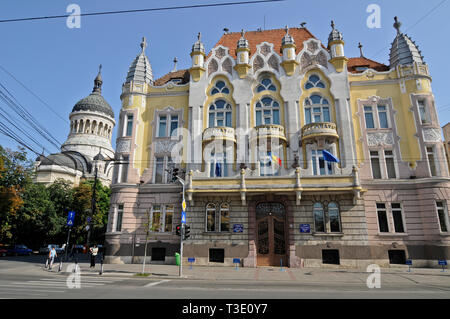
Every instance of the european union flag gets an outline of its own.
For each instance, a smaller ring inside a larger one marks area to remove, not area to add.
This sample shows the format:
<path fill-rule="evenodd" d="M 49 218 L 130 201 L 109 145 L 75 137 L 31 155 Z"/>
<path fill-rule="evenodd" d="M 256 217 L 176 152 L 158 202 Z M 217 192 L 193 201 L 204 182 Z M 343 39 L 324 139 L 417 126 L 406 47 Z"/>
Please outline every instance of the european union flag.
<path fill-rule="evenodd" d="M 215 172 L 216 177 L 221 177 L 221 165 L 220 163 L 216 163 Z"/>
<path fill-rule="evenodd" d="M 329 152 L 325 150 L 321 151 L 323 152 L 323 157 L 325 161 L 329 162 L 333 162 L 338 163 L 340 162 L 339 159 Z"/>

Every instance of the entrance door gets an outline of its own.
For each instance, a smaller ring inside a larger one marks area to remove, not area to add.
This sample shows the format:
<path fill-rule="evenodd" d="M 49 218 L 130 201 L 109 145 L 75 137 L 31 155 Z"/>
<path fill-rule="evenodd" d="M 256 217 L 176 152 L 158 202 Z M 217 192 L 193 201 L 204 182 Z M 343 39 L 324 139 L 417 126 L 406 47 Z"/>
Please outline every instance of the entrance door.
<path fill-rule="evenodd" d="M 264 203 L 258 205 L 256 208 L 257 242 L 257 262 L 258 266 L 280 266 L 281 264 L 286 267 L 286 222 L 284 206 L 278 203 Z"/>

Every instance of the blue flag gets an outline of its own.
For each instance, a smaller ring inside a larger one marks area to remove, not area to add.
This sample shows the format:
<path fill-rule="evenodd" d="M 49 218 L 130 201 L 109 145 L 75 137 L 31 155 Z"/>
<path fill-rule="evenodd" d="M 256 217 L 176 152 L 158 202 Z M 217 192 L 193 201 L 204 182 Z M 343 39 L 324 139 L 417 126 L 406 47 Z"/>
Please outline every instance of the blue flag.
<path fill-rule="evenodd" d="M 339 159 L 329 152 L 325 150 L 321 151 L 323 152 L 323 157 L 325 161 L 329 162 L 333 162 L 338 163 L 340 162 Z"/>
<path fill-rule="evenodd" d="M 216 177 L 221 177 L 221 165 L 220 163 L 216 163 L 215 172 Z"/>

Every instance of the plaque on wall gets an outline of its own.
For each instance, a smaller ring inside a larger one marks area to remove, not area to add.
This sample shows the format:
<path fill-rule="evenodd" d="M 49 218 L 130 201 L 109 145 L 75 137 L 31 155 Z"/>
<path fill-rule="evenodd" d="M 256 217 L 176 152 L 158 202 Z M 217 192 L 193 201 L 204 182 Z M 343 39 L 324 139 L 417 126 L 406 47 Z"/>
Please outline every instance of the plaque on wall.
<path fill-rule="evenodd" d="M 243 224 L 234 224 L 233 227 L 233 232 L 236 233 L 243 233 Z"/>

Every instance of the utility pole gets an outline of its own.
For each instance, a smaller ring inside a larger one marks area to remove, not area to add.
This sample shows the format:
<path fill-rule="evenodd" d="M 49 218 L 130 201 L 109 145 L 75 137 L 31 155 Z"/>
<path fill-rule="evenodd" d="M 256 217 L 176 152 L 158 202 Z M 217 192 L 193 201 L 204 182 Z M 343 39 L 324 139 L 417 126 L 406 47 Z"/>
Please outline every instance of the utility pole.
<path fill-rule="evenodd" d="M 172 171 L 172 182 L 175 182 L 177 179 L 182 185 L 182 215 L 184 214 L 185 214 L 186 203 L 185 202 L 185 181 L 181 178 L 178 175 L 178 168 L 174 168 Z M 183 251 L 183 242 L 185 234 L 185 220 L 183 223 L 183 216 L 182 216 L 181 227 L 180 251 L 180 261 L 179 276 L 182 277 L 182 271 Z"/>
<path fill-rule="evenodd" d="M 95 214 L 96 204 L 96 190 L 98 171 L 97 164 L 95 164 L 95 175 L 93 188 L 91 204 L 91 215 L 88 222 L 88 232 L 87 237 L 86 248 L 89 249 L 89 245 L 90 237 L 92 226 L 92 218 Z"/>

